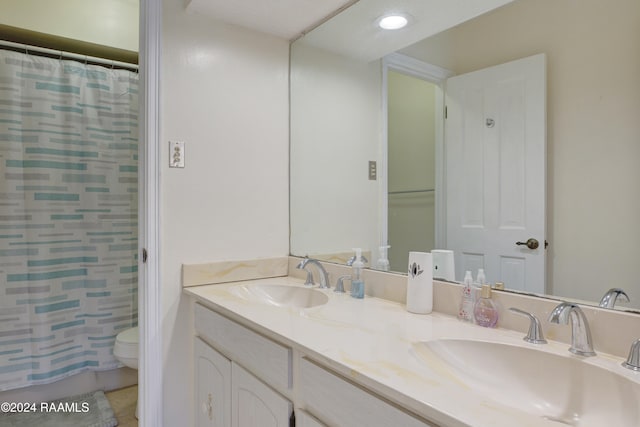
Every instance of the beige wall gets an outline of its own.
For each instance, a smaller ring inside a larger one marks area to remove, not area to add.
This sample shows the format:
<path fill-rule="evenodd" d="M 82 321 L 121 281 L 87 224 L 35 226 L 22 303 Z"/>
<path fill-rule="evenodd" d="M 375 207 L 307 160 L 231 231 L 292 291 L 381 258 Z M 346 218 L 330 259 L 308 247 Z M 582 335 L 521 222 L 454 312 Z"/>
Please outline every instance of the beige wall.
<path fill-rule="evenodd" d="M 428 252 L 435 248 L 435 191 L 406 194 L 392 194 L 398 191 L 435 190 L 435 129 L 436 85 L 429 82 L 389 70 L 388 77 L 388 189 L 389 193 L 388 206 L 388 237 L 390 246 L 389 257 L 392 271 L 405 271 L 408 263 L 408 255 L 410 251 L 421 251 Z"/>
<path fill-rule="evenodd" d="M 640 81 L 640 3 L 636 0 L 617 0 L 613 2 L 594 0 L 519 0 L 500 9 L 405 50 L 408 54 L 453 70 L 459 74 L 539 53 L 547 54 L 548 98 L 547 122 L 548 144 L 547 176 L 548 224 L 548 285 L 554 294 L 597 301 L 610 286 L 621 286 L 629 291 L 635 307 L 640 307 L 640 285 L 636 278 L 637 244 L 640 239 L 640 188 L 640 169 L 637 165 L 640 154 Z"/>
<path fill-rule="evenodd" d="M 192 319 L 187 299 L 181 293 L 181 263 L 193 264 L 213 261 L 283 256 L 288 255 L 288 41 L 219 23 L 200 15 L 184 13 L 183 0 L 163 0 L 161 92 L 161 231 L 162 283 L 157 284 L 161 288 L 163 340 L 164 426 L 192 426 L 194 409 L 192 376 L 193 366 Z M 168 140 L 185 140 L 185 169 L 168 169 Z"/>
<path fill-rule="evenodd" d="M 3 0 L 1 5 L 0 24 L 6 25 L 59 36 L 137 52 L 138 51 L 139 5 L 139 0 L 106 0 L 102 1 L 86 0 Z"/>

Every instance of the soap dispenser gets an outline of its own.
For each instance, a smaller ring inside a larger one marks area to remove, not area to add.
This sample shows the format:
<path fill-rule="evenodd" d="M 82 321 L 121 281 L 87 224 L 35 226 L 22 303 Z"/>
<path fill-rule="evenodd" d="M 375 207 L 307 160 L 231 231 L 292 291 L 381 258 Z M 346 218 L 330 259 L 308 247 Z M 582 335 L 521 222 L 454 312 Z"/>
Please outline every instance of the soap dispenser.
<path fill-rule="evenodd" d="M 360 299 L 364 298 L 364 281 L 362 277 L 362 271 L 364 267 L 360 248 L 355 248 L 355 260 L 352 264 L 351 289 L 351 296 Z"/>
<path fill-rule="evenodd" d="M 390 267 L 389 261 L 388 258 L 388 249 L 391 247 L 388 245 L 384 245 L 379 247 L 379 258 L 377 262 L 377 268 L 382 271 L 389 271 Z"/>
<path fill-rule="evenodd" d="M 483 284 L 481 290 L 481 296 L 475 304 L 474 309 L 474 316 L 477 324 L 484 327 L 495 327 L 498 319 L 498 311 L 497 306 L 491 298 L 491 287 L 487 284 Z"/>

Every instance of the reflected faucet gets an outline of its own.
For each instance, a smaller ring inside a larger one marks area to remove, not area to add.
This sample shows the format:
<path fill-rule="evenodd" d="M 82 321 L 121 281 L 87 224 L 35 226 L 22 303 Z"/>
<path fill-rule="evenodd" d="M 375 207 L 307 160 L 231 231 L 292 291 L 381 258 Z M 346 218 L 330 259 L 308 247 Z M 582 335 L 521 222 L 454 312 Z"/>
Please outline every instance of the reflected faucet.
<path fill-rule="evenodd" d="M 619 296 L 622 296 L 627 302 L 631 302 L 628 296 L 623 289 L 619 288 L 610 288 L 604 295 L 599 303 L 599 307 L 606 308 L 614 308 L 614 307 Z"/>
<path fill-rule="evenodd" d="M 346 261 L 346 266 L 352 266 L 356 259 L 356 257 L 355 255 L 351 257 Z M 361 259 L 363 263 L 367 263 L 368 261 L 368 259 L 363 255 L 361 255 Z"/>
<path fill-rule="evenodd" d="M 572 330 L 571 345 L 569 351 L 575 354 L 583 356 L 595 356 L 596 354 L 593 349 L 590 329 L 585 315 L 578 305 L 567 302 L 563 302 L 554 308 L 549 317 L 550 323 L 563 324 L 568 324 L 570 318 Z"/>
<path fill-rule="evenodd" d="M 314 284 L 313 277 L 312 272 L 306 269 L 308 264 L 312 264 L 318 269 L 319 275 L 319 288 L 324 289 L 330 289 L 329 282 L 328 274 L 327 272 L 319 261 L 314 259 L 309 258 L 305 258 L 295 267 L 298 269 L 304 269 L 307 273 L 307 278 L 305 284 L 307 286 L 313 286 Z"/>

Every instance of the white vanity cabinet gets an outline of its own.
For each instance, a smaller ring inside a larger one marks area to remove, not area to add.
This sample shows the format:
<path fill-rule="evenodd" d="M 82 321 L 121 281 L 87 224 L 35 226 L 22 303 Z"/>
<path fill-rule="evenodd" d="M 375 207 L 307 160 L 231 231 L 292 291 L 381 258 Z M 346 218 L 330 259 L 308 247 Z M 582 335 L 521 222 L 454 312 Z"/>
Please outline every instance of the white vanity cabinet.
<path fill-rule="evenodd" d="M 196 418 L 198 427 L 289 427 L 293 408 L 292 403 L 275 390 L 286 390 L 291 388 L 291 366 L 292 350 L 196 303 L 195 310 L 195 323 L 198 336 L 195 340 L 195 350 Z"/>
<path fill-rule="evenodd" d="M 437 427 L 437 425 L 418 418 L 368 392 L 306 358 L 301 357 L 299 367 L 299 395 L 306 410 L 320 420 L 328 425 L 341 427 L 362 426 L 378 426 L 382 427 L 391 426 L 414 427 Z"/>
<path fill-rule="evenodd" d="M 231 388 L 232 368 L 231 362 L 200 339 L 196 337 L 195 344 L 195 364 L 196 374 L 195 378 L 196 400 L 196 427 L 228 427 L 231 422 L 231 397 L 230 392 Z"/>
<path fill-rule="evenodd" d="M 360 426 L 375 427 L 401 426 L 406 427 L 438 427 L 434 424 L 415 416 L 327 368 L 304 354 L 304 348 L 298 348 L 295 354 L 296 376 L 295 387 L 293 379 L 293 350 L 197 303 L 195 307 L 196 341 L 196 379 L 198 427 L 210 426 L 239 427 L 288 427 L 292 426 L 293 403 L 284 396 L 294 399 L 296 408 L 295 425 L 299 427 L 356 427 Z"/>
<path fill-rule="evenodd" d="M 293 408 L 292 403 L 274 391 L 240 366 L 233 362 L 231 396 L 232 408 L 231 427 L 289 427 L 290 419 Z"/>

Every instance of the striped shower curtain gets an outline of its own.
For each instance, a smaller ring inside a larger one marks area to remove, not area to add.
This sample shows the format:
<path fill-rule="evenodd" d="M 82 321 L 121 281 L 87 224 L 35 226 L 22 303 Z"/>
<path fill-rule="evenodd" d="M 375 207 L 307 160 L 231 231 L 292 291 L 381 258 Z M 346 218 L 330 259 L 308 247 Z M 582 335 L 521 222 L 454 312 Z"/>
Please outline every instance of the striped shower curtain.
<path fill-rule="evenodd" d="M 132 72 L 0 50 L 0 390 L 52 382 L 85 370 L 106 370 L 119 366 L 113 355 L 114 338 L 121 330 L 137 325 L 137 254 L 138 76 Z"/>

